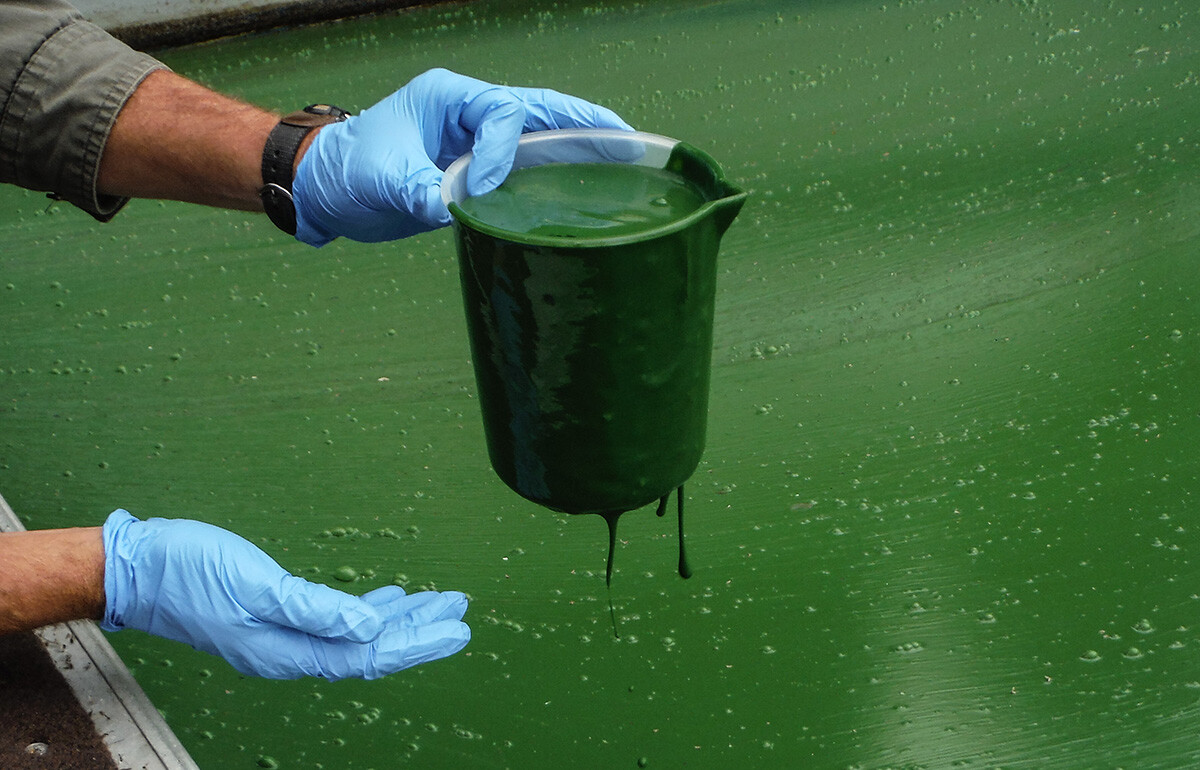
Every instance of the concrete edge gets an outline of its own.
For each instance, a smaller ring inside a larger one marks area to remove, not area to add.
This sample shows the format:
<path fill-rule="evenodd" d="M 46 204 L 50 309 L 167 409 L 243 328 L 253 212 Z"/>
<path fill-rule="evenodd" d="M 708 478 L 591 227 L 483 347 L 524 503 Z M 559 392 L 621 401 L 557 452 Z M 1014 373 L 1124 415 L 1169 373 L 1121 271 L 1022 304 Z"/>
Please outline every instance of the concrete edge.
<path fill-rule="evenodd" d="M 35 633 L 84 709 L 88 713 L 114 761 L 121 770 L 200 770 L 94 622 L 90 621 L 73 621 L 37 629 Z M 4 499 L 0 495 L 0 532 L 26 529 Z"/>

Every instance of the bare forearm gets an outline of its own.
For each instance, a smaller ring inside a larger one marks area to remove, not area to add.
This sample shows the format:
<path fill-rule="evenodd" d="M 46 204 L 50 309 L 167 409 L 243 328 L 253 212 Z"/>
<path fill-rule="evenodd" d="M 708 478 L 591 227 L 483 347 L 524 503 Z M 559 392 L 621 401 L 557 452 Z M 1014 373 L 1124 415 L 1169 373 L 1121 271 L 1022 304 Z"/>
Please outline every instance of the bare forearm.
<path fill-rule="evenodd" d="M 279 119 L 274 113 L 217 93 L 172 72 L 163 70 L 148 75 L 124 106 L 112 130 L 101 159 L 97 186 L 101 193 L 121 196 L 177 200 L 235 209 L 260 210 L 261 160 L 266 138 Z"/>
<path fill-rule="evenodd" d="M 6 533 L 0 534 L 0 634 L 28 630 L 53 623 L 81 619 L 99 619 L 104 609 L 104 552 L 101 528 L 95 527 Z"/>

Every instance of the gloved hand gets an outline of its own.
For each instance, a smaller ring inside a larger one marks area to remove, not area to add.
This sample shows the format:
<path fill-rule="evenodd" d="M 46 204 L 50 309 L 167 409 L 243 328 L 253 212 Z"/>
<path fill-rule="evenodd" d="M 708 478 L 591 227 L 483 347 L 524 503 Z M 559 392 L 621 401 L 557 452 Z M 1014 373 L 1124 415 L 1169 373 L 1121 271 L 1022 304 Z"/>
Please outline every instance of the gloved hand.
<path fill-rule="evenodd" d="M 470 640 L 470 629 L 461 621 L 467 601 L 461 592 L 423 592 L 408 596 L 400 587 L 388 586 L 357 597 L 292 576 L 255 545 L 226 530 L 197 521 L 154 519 L 140 521 L 122 509 L 110 514 L 103 527 L 106 606 L 101 627 L 108 631 L 135 628 L 223 657 L 243 674 L 282 679 L 316 676 L 332 680 L 351 677 L 373 679 L 457 652 Z"/>
<path fill-rule="evenodd" d="M 448 225 L 451 217 L 440 196 L 441 172 L 454 160 L 471 149 L 475 154 L 468 173 L 468 193 L 481 196 L 501 183 L 511 168 L 518 138 L 525 131 L 579 127 L 631 128 L 621 118 L 606 108 L 550 90 L 498 86 L 436 68 L 417 77 L 395 93 L 356 116 L 322 127 L 300 161 L 292 187 L 297 216 L 297 239 L 318 247 L 341 235 L 364 243 L 392 240 Z"/>

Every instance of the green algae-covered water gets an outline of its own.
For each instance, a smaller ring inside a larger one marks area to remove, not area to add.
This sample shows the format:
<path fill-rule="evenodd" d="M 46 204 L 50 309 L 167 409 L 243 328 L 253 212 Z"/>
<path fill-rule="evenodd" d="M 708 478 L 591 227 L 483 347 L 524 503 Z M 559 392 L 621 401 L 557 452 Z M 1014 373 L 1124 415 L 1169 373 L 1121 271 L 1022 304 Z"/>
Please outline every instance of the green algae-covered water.
<path fill-rule="evenodd" d="M 731 180 L 755 191 L 720 249 L 707 452 L 688 487 L 690 581 L 677 577 L 674 524 L 643 510 L 623 517 L 613 596 L 622 636 L 612 638 L 604 583 L 604 522 L 550 513 L 512 494 L 488 468 L 449 232 L 389 245 L 338 243 L 317 251 L 287 241 L 260 216 L 138 201 L 108 226 L 19 189 L 1 190 L 0 489 L 30 527 L 95 524 L 117 505 L 139 514 L 195 517 L 237 530 L 301 575 L 359 592 L 391 582 L 468 591 L 474 639 L 463 654 L 374 683 L 273 682 L 240 678 L 219 660 L 130 631 L 111 639 L 202 768 L 564 767 L 1190 767 L 1200 761 L 1200 607 L 1195 446 L 1200 435 L 1197 139 L 1199 11 L 1183 0 L 926 2 L 693 2 L 475 3 L 236 39 L 162 54 L 177 71 L 282 110 L 324 99 L 360 110 L 428 66 L 447 66 L 482 78 L 554 87 L 610 105 L 638 128 L 683 139 L 716 156 Z"/>

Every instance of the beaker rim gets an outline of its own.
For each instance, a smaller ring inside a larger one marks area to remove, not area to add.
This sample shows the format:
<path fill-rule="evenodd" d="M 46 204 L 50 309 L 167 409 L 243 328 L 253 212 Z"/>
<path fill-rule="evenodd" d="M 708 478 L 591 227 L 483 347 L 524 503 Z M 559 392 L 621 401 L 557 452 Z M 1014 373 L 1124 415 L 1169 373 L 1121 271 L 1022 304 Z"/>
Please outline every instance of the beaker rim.
<path fill-rule="evenodd" d="M 681 147 L 700 161 L 720 184 L 722 190 L 692 212 L 662 225 L 633 233 L 574 237 L 521 233 L 490 225 L 467 213 L 457 204 L 469 197 L 466 188 L 467 171 L 474 153 L 468 152 L 451 163 L 444 174 L 441 189 L 442 199 L 457 223 L 491 237 L 531 246 L 590 248 L 618 246 L 645 241 L 682 230 L 712 215 L 715 209 L 744 198 L 746 194 L 726 181 L 717 163 L 705 153 L 679 140 L 652 133 L 623 129 L 570 128 L 538 131 L 522 134 L 519 140 L 512 170 L 555 162 L 583 162 L 620 163 L 665 169 Z"/>

